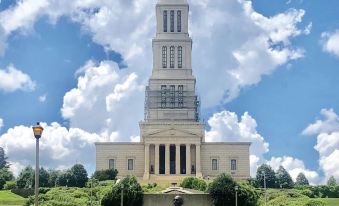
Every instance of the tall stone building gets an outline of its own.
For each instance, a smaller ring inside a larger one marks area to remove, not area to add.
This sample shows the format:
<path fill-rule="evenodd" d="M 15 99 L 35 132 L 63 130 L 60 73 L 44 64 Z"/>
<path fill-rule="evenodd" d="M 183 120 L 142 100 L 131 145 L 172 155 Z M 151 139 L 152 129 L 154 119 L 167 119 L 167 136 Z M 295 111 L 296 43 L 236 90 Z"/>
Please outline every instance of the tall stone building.
<path fill-rule="evenodd" d="M 96 143 L 96 170 L 112 168 L 117 169 L 121 177 L 131 174 L 145 181 L 162 181 L 175 182 L 186 176 L 194 176 L 208 178 L 212 178 L 221 173 L 225 172 L 230 174 L 235 178 L 242 179 L 250 177 L 249 160 L 249 151 L 250 143 L 246 142 L 237 143 L 223 142 L 205 143 L 205 123 L 201 121 L 199 111 L 200 101 L 195 91 L 196 79 L 193 75 L 191 58 L 192 48 L 192 40 L 189 35 L 188 28 L 189 5 L 186 0 L 158 0 L 156 7 L 156 16 L 157 24 L 156 35 L 153 41 L 153 70 L 145 94 L 145 114 L 144 121 L 140 122 L 140 143 L 112 142 Z"/>

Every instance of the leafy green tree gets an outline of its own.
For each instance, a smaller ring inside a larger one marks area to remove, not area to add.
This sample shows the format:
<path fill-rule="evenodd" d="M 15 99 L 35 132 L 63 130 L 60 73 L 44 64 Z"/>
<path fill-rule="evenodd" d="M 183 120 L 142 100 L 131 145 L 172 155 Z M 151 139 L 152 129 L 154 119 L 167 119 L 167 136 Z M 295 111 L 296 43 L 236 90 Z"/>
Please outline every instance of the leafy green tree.
<path fill-rule="evenodd" d="M 214 181 L 209 184 L 209 186 L 208 190 L 215 206 L 222 206 L 235 205 L 235 186 L 239 186 L 238 193 L 238 201 L 239 205 L 246 206 L 256 206 L 259 198 L 259 196 L 253 187 L 248 184 L 242 184 L 238 185 L 232 178 L 232 177 L 224 173 L 223 173 L 213 180 Z"/>
<path fill-rule="evenodd" d="M 309 181 L 308 180 L 304 174 L 305 173 L 299 173 L 296 179 L 296 185 L 299 186 L 307 186 L 309 185 Z"/>
<path fill-rule="evenodd" d="M 74 181 L 75 184 L 73 185 L 76 187 L 85 187 L 88 180 L 88 175 L 86 170 L 85 170 L 84 166 L 80 164 L 77 164 L 73 166 L 70 171 L 71 171 L 71 173 L 74 177 L 75 178 Z"/>
<path fill-rule="evenodd" d="M 34 171 L 32 167 L 30 166 L 28 166 L 22 170 L 19 175 L 17 179 L 17 187 L 20 188 L 28 188 L 33 187 L 34 181 L 33 182 L 34 175 Z"/>
<path fill-rule="evenodd" d="M 207 185 L 205 181 L 203 179 L 194 177 L 188 177 L 184 178 L 180 185 L 181 187 L 191 189 L 202 191 L 205 191 L 207 189 Z"/>
<path fill-rule="evenodd" d="M 293 188 L 294 184 L 292 179 L 290 175 L 283 166 L 280 166 L 276 174 L 277 181 L 278 185 L 282 188 Z"/>
<path fill-rule="evenodd" d="M 5 179 L 4 178 L 0 176 L 0 190 L 4 189 L 4 187 L 6 183 Z"/>
<path fill-rule="evenodd" d="M 56 180 L 56 184 L 59 186 L 65 186 L 74 187 L 75 185 L 75 178 L 73 174 L 72 174 L 70 170 L 68 170 L 60 174 Z"/>
<path fill-rule="evenodd" d="M 12 172 L 7 168 L 4 168 L 0 169 L 0 178 L 1 176 L 4 180 L 5 178 L 5 181 L 9 181 L 14 180 L 14 176 Z"/>
<path fill-rule="evenodd" d="M 104 206 L 120 206 L 122 185 L 124 186 L 124 194 L 123 198 L 124 202 L 124 206 L 142 206 L 143 204 L 143 192 L 142 188 L 135 177 L 133 176 L 128 176 L 118 183 L 113 186 L 112 190 L 105 194 L 103 198 L 102 197 L 101 205 Z"/>
<path fill-rule="evenodd" d="M 1 146 L 0 149 L 0 169 L 7 168 L 9 167 L 9 165 L 7 161 L 7 157 L 5 156 L 5 152 L 3 148 Z"/>
<path fill-rule="evenodd" d="M 266 187 L 269 188 L 276 188 L 277 186 L 277 179 L 274 171 L 270 166 L 266 164 L 262 164 L 257 170 L 256 177 L 257 184 L 261 187 L 264 187 L 264 175 L 265 177 L 266 183 Z"/>
<path fill-rule="evenodd" d="M 108 170 L 95 171 L 95 172 L 92 177 L 100 181 L 111 180 L 115 180 L 118 173 L 118 171 L 113 169 L 106 169 Z"/>
<path fill-rule="evenodd" d="M 48 169 L 49 177 L 48 183 L 49 187 L 55 187 L 57 184 L 57 179 L 61 174 L 61 172 L 57 170 L 54 170 L 50 169 L 49 171 Z"/>
<path fill-rule="evenodd" d="M 328 179 L 327 184 L 329 186 L 336 186 L 337 185 L 336 178 L 335 180 L 334 176 L 332 176 Z"/>
<path fill-rule="evenodd" d="M 49 174 L 47 170 L 45 170 L 42 166 L 39 170 L 39 187 L 49 187 Z M 33 181 L 33 187 L 35 184 L 35 174 L 34 172 Z"/>

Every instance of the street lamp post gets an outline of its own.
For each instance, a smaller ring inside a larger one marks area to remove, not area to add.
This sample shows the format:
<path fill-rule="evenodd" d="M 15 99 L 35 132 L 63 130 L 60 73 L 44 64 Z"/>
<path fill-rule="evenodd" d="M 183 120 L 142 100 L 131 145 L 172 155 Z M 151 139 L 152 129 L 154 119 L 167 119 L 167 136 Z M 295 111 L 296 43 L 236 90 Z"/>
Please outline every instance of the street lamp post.
<path fill-rule="evenodd" d="M 123 196 L 124 184 L 121 184 L 121 206 L 123 206 Z"/>
<path fill-rule="evenodd" d="M 267 205 L 267 194 L 266 181 L 266 175 L 264 171 L 263 170 L 262 174 L 264 178 L 264 183 L 265 197 L 265 205 Z"/>
<path fill-rule="evenodd" d="M 235 205 L 238 206 L 238 192 L 239 186 L 235 186 Z"/>
<path fill-rule="evenodd" d="M 41 137 L 43 130 L 42 126 L 41 128 L 39 121 L 36 126 L 33 126 L 33 131 L 36 141 L 36 161 L 35 178 L 35 206 L 38 206 L 39 187 L 39 140 Z"/>

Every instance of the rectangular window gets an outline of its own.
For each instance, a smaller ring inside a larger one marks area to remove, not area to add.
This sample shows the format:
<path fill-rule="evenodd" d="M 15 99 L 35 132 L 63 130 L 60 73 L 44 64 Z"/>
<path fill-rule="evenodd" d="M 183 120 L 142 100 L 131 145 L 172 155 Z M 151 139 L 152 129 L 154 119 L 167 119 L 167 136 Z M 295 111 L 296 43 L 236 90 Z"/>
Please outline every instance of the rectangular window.
<path fill-rule="evenodd" d="M 170 88 L 170 105 L 172 109 L 175 107 L 175 85 L 171 85 Z"/>
<path fill-rule="evenodd" d="M 164 46 L 162 48 L 162 66 L 163 68 L 167 68 L 167 48 L 168 47 Z"/>
<path fill-rule="evenodd" d="M 177 32 L 181 32 L 181 11 L 179 11 L 181 10 L 177 11 Z"/>
<path fill-rule="evenodd" d="M 174 68 L 174 63 L 175 59 L 174 61 L 175 55 L 175 48 L 176 47 L 172 46 L 170 48 L 170 68 Z"/>
<path fill-rule="evenodd" d="M 109 159 L 109 169 L 115 169 L 115 160 L 113 159 Z"/>
<path fill-rule="evenodd" d="M 132 159 L 128 159 L 128 170 L 134 170 L 134 169 L 133 166 L 134 168 L 133 162 L 134 164 L 134 160 Z"/>
<path fill-rule="evenodd" d="M 166 108 L 166 85 L 161 85 L 161 108 L 164 108 L 162 109 Z"/>
<path fill-rule="evenodd" d="M 212 159 L 212 170 L 218 170 L 218 163 L 217 159 Z"/>
<path fill-rule="evenodd" d="M 163 31 L 166 32 L 167 32 L 167 11 L 163 11 Z"/>
<path fill-rule="evenodd" d="M 233 171 L 237 170 L 237 160 L 236 159 L 232 159 L 231 162 L 231 170 Z"/>
<path fill-rule="evenodd" d="M 178 68 L 182 68 L 182 48 L 180 45 L 178 48 Z"/>
<path fill-rule="evenodd" d="M 171 10 L 170 13 L 170 28 L 171 32 L 174 32 L 174 10 Z"/>
<path fill-rule="evenodd" d="M 179 85 L 178 88 L 178 106 L 179 108 L 183 108 L 183 85 Z"/>

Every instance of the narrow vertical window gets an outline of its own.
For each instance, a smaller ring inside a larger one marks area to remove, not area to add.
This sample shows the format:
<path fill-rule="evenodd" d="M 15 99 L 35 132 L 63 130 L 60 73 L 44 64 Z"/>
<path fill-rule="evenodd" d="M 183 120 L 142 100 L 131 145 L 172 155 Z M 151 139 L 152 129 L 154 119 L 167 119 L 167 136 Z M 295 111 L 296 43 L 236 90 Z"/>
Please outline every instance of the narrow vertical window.
<path fill-rule="evenodd" d="M 109 169 L 115 169 L 115 164 L 114 159 L 109 159 Z"/>
<path fill-rule="evenodd" d="M 167 11 L 163 11 L 163 32 L 167 32 Z"/>
<path fill-rule="evenodd" d="M 177 32 L 181 32 L 181 11 L 179 11 L 181 10 L 177 11 Z"/>
<path fill-rule="evenodd" d="M 183 85 L 179 85 L 178 88 L 178 106 L 179 108 L 183 108 Z"/>
<path fill-rule="evenodd" d="M 128 170 L 134 170 L 133 159 L 128 159 Z"/>
<path fill-rule="evenodd" d="M 173 109 L 175 106 L 175 85 L 171 85 L 170 88 L 170 107 Z"/>
<path fill-rule="evenodd" d="M 237 170 L 237 160 L 236 159 L 232 159 L 231 162 L 231 170 L 233 171 Z"/>
<path fill-rule="evenodd" d="M 178 48 L 178 68 L 182 68 L 182 48 L 180 45 Z"/>
<path fill-rule="evenodd" d="M 170 13 L 170 31 L 173 32 L 174 32 L 174 10 L 171 10 Z"/>
<path fill-rule="evenodd" d="M 163 68 L 167 68 L 167 48 L 168 47 L 164 46 L 162 48 L 162 66 Z"/>
<path fill-rule="evenodd" d="M 212 159 L 212 170 L 218 170 L 218 164 L 217 159 Z"/>
<path fill-rule="evenodd" d="M 175 48 L 176 47 L 172 46 L 170 48 L 170 68 L 174 68 L 174 64 L 175 54 Z"/>
<path fill-rule="evenodd" d="M 164 108 L 162 109 L 166 108 L 166 85 L 162 85 L 161 88 L 161 108 Z"/>

